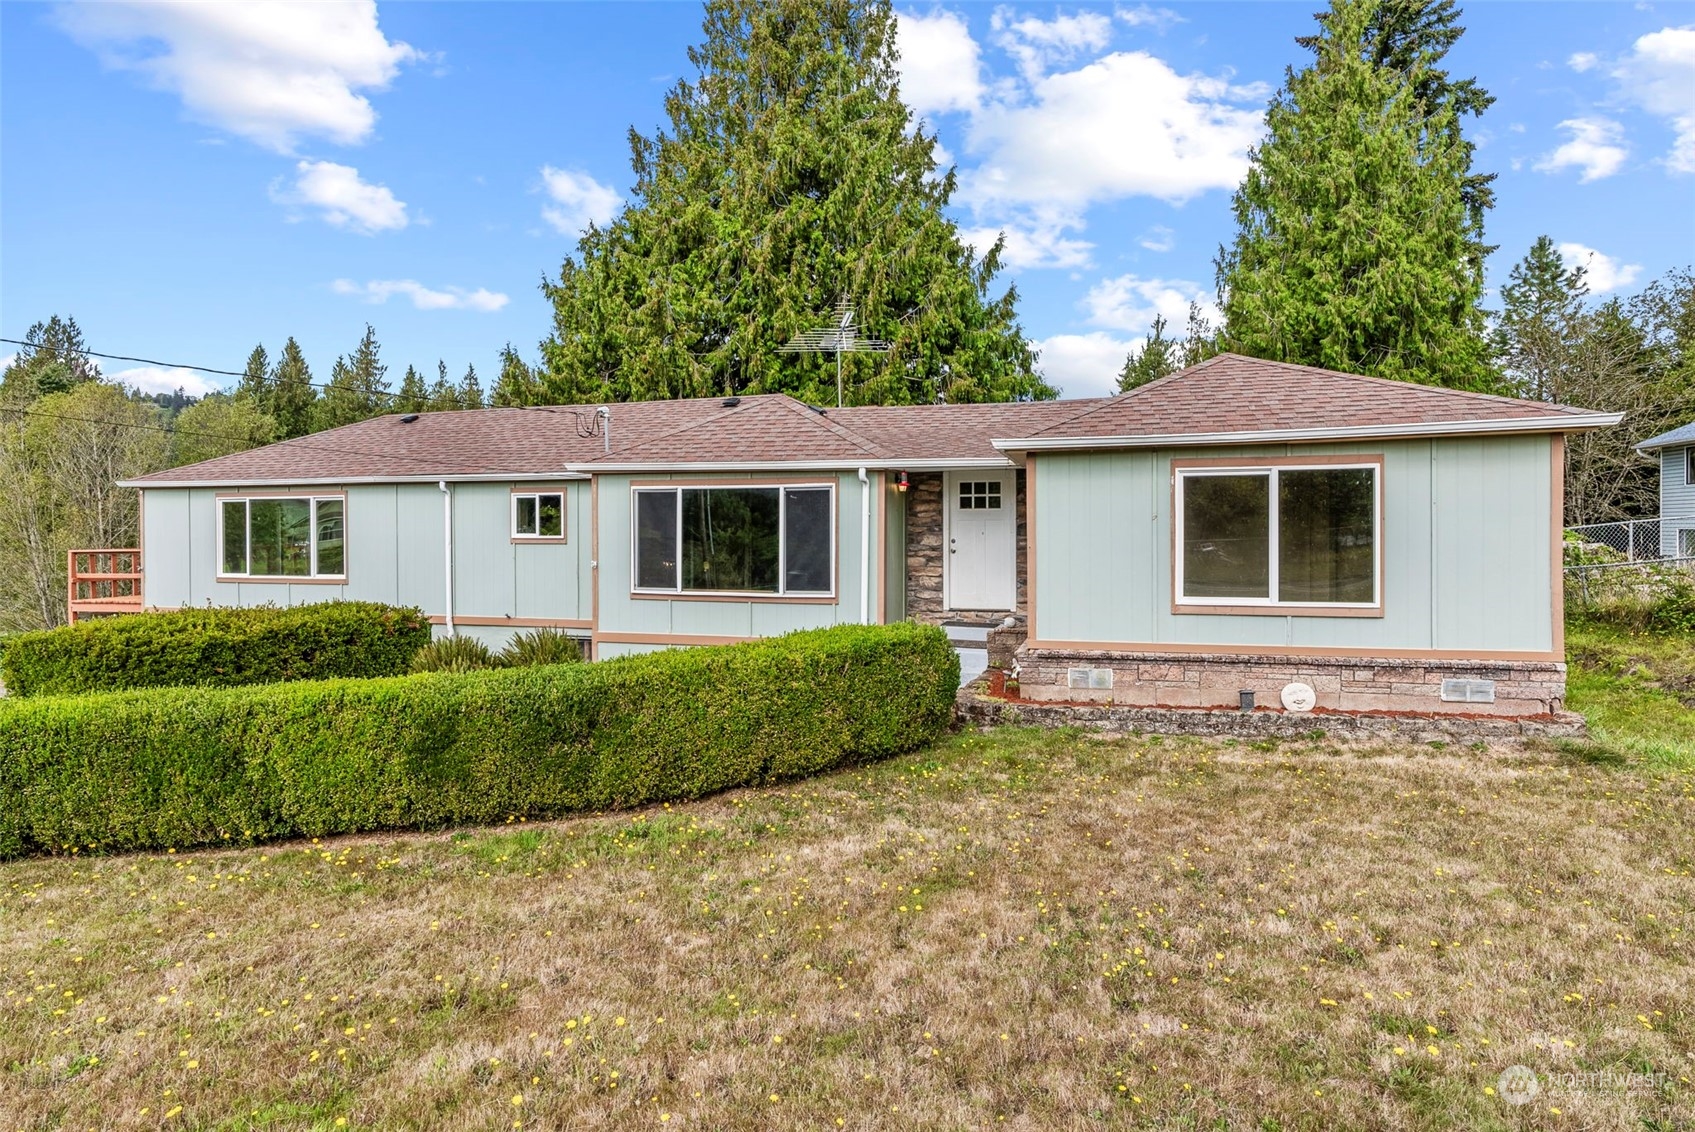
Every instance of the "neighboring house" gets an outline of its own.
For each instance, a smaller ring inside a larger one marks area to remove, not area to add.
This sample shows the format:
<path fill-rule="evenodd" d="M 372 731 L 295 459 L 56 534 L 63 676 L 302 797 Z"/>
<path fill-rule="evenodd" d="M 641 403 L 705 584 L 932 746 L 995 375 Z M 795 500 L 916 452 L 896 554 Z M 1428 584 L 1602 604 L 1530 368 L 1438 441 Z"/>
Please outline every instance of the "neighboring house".
<path fill-rule="evenodd" d="M 1661 554 L 1666 557 L 1695 558 L 1695 421 L 1636 444 L 1637 451 L 1647 454 L 1657 452 L 1660 463 L 1660 528 Z"/>
<path fill-rule="evenodd" d="M 440 627 L 501 642 L 518 628 L 551 624 L 586 638 L 597 658 L 668 646 L 727 642 L 835 623 L 915 620 L 1023 625 L 1029 638 L 1018 654 L 1023 695 L 1040 699 L 1235 706 L 1244 689 L 1274 707 L 1287 683 L 1309 683 L 1321 709 L 1541 713 L 1557 708 L 1564 693 L 1560 559 L 1563 434 L 1617 423 L 1617 415 L 1374 379 L 1225 355 L 1117 397 L 1063 402 L 814 409 L 785 396 L 393 415 L 128 481 L 143 491 L 143 601 L 154 608 L 355 598 L 420 605 Z"/>

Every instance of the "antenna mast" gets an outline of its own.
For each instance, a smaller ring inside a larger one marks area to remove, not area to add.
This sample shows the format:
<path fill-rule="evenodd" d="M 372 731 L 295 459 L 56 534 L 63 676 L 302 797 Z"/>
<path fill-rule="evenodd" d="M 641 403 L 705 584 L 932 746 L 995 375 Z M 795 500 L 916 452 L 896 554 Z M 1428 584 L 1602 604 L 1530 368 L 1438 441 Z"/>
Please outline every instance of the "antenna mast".
<path fill-rule="evenodd" d="M 779 350 L 783 353 L 830 353 L 835 355 L 837 386 L 837 408 L 843 407 L 842 354 L 847 353 L 872 352 L 887 352 L 892 349 L 892 343 L 875 339 L 859 337 L 855 325 L 855 310 L 844 296 L 838 300 L 831 325 L 801 331 Z"/>

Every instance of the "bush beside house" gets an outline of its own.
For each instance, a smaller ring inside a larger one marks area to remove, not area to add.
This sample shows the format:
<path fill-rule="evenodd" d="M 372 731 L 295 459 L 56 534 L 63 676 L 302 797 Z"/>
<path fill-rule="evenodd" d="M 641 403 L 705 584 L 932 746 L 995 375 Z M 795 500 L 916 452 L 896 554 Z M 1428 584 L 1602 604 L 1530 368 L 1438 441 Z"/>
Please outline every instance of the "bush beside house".
<path fill-rule="evenodd" d="M 399 675 L 406 672 L 415 653 L 430 641 L 431 627 L 421 610 L 373 603 L 336 601 L 288 607 L 208 608 L 98 618 L 55 629 L 20 634 L 7 640 L 0 656 L 0 675 L 11 695 L 72 695 L 164 686 L 232 686 L 295 680 Z"/>
<path fill-rule="evenodd" d="M 739 645 L 672 651 L 605 662 L 377 679 L 301 682 L 235 689 L 192 688 L 22 700 L 0 709 L 0 858 L 39 853 L 136 850 L 533 818 L 699 796 L 732 787 L 798 776 L 911 750 L 932 741 L 949 727 L 960 668 L 943 632 L 933 627 L 836 627 Z"/>

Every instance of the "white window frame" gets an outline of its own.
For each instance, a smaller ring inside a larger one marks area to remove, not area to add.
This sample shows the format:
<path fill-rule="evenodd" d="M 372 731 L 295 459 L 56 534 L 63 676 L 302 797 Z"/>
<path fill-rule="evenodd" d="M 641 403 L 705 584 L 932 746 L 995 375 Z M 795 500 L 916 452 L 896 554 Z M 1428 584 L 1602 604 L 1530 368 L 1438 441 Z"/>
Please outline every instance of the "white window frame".
<path fill-rule="evenodd" d="M 837 483 L 830 481 L 811 482 L 693 484 L 632 486 L 630 502 L 630 585 L 632 594 L 683 596 L 693 598 L 722 598 L 728 600 L 798 598 L 810 599 L 835 598 L 839 564 L 838 553 Z M 778 549 L 778 589 L 774 591 L 744 591 L 685 589 L 681 586 L 683 524 L 682 491 L 744 490 L 750 489 L 778 491 L 779 511 Z M 790 490 L 828 490 L 830 503 L 829 552 L 831 587 L 827 590 L 787 590 L 787 511 L 786 492 Z M 666 494 L 675 495 L 675 586 L 667 588 L 643 587 L 637 584 L 638 574 L 639 534 L 637 503 L 640 494 Z"/>
<path fill-rule="evenodd" d="M 214 499 L 216 512 L 215 568 L 214 577 L 219 580 L 232 579 L 237 580 L 294 583 L 345 582 L 347 577 L 347 543 L 348 509 L 347 496 L 342 493 L 308 494 L 269 494 L 261 492 L 249 495 L 220 495 Z M 237 502 L 243 505 L 244 527 L 244 562 L 251 570 L 251 504 L 256 500 L 304 500 L 310 503 L 310 573 L 305 575 L 255 575 L 248 572 L 231 572 L 225 569 L 224 554 L 224 514 L 226 505 Z M 320 573 L 318 559 L 318 504 L 324 501 L 340 502 L 342 509 L 342 570 L 334 574 Z"/>
<path fill-rule="evenodd" d="M 565 542 L 568 532 L 566 514 L 566 494 L 564 489 L 552 490 L 516 491 L 511 493 L 510 512 L 510 531 L 512 540 L 520 541 Z M 549 535 L 540 533 L 540 497 L 555 496 L 559 497 L 560 535 Z M 537 515 L 537 533 L 523 533 L 518 530 L 517 517 L 517 508 L 519 499 L 531 499 L 536 501 Z"/>
<path fill-rule="evenodd" d="M 1695 444 L 1684 449 L 1685 455 L 1685 485 L 1695 485 Z"/>
<path fill-rule="evenodd" d="M 1290 463 L 1185 467 L 1175 470 L 1173 577 L 1174 604 L 1180 607 L 1251 607 L 1292 609 L 1381 610 L 1383 606 L 1383 465 L 1374 459 L 1355 462 Z M 1279 476 L 1284 471 L 1344 471 L 1369 470 L 1373 477 L 1373 556 L 1374 600 L 1370 602 L 1290 602 L 1277 598 L 1280 587 L 1279 566 L 1280 553 Z M 1193 477 L 1261 475 L 1268 477 L 1269 505 L 1268 553 L 1270 557 L 1267 598 L 1240 597 L 1190 596 L 1185 593 L 1185 483 Z"/>

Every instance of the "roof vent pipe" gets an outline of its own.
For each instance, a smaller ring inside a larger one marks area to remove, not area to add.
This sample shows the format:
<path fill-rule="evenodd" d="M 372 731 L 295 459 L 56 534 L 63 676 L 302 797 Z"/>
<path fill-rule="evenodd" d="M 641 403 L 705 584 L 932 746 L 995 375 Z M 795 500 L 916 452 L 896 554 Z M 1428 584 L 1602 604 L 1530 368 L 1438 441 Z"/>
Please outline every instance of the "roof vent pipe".
<path fill-rule="evenodd" d="M 600 419 L 602 426 L 603 444 L 604 450 L 608 455 L 610 451 L 611 411 L 609 406 L 602 405 L 596 408 L 596 416 Z"/>

